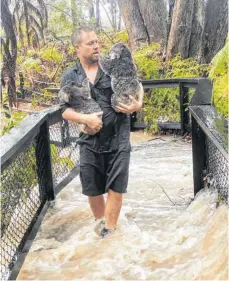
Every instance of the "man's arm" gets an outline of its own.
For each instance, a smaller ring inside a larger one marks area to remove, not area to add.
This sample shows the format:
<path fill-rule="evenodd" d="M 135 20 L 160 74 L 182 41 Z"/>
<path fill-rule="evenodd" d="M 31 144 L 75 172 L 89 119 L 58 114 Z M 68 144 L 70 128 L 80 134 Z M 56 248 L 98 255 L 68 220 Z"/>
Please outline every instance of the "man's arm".
<path fill-rule="evenodd" d="M 91 114 L 86 114 L 78 113 L 71 108 L 69 106 L 62 114 L 62 116 L 63 118 L 76 123 L 80 124 L 84 124 L 88 126 L 91 130 L 89 132 L 93 131 L 97 132 L 98 131 L 102 128 L 102 122 L 101 118 L 99 118 L 103 113 L 104 112 L 99 112 Z"/>

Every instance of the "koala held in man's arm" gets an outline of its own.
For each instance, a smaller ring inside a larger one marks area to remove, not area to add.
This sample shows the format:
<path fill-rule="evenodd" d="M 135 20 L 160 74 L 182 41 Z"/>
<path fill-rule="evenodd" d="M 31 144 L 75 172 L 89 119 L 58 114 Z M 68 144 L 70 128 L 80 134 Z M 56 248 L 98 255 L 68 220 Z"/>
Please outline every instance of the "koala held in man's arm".
<path fill-rule="evenodd" d="M 102 111 L 100 107 L 96 101 L 92 98 L 91 97 L 91 93 L 90 89 L 89 80 L 86 78 L 82 83 L 82 85 L 78 85 L 74 82 L 70 82 L 62 88 L 60 90 L 58 95 L 59 97 L 60 103 L 64 103 L 68 104 L 69 107 L 73 109 L 78 113 L 88 114 L 100 112 Z M 92 134 L 93 135 L 95 133 L 89 133 L 89 131 L 91 131 L 86 129 L 87 125 L 83 124 L 79 124 L 79 126 L 80 130 L 84 132 L 87 131 L 88 134 Z M 101 118 L 102 120 L 102 116 L 101 114 Z"/>
<path fill-rule="evenodd" d="M 114 108 L 120 104 L 129 105 L 131 104 L 131 100 L 130 96 L 137 100 L 137 102 L 143 93 L 143 89 L 142 85 L 139 81 L 137 75 L 136 67 L 133 60 L 131 53 L 127 46 L 120 43 L 116 43 L 111 49 L 106 57 L 100 59 L 99 63 L 101 68 L 107 75 L 111 77 L 111 86 L 114 93 L 112 96 L 111 101 L 112 107 Z"/>

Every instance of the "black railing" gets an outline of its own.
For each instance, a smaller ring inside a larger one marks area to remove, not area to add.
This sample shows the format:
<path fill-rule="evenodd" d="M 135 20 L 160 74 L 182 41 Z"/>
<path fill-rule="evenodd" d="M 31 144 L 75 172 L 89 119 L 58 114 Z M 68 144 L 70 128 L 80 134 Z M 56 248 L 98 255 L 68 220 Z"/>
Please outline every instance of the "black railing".
<path fill-rule="evenodd" d="M 79 155 L 76 143 L 78 136 L 78 127 L 74 124 L 62 120 L 60 109 L 57 105 L 57 107 L 35 113 L 26 118 L 21 124 L 2 137 L 1 162 L 2 177 L 1 186 L 2 213 L 1 220 L 2 229 L 1 264 L 1 280 L 15 279 L 38 229 L 42 219 L 49 205 L 50 200 L 54 199 L 56 194 L 79 172 Z M 226 184 L 228 180 L 227 135 L 222 128 L 222 121 L 211 104 L 212 92 L 212 85 L 207 79 L 171 79 L 169 80 L 143 81 L 143 89 L 179 87 L 180 93 L 180 117 L 179 128 L 185 133 L 190 122 L 190 116 L 188 108 L 189 100 L 189 88 L 195 88 L 196 90 L 189 107 L 192 118 L 194 187 L 195 194 L 202 188 L 207 178 L 210 185 L 218 189 L 225 199 L 227 194 Z M 49 91 L 58 92 L 57 88 Z"/>
<path fill-rule="evenodd" d="M 193 162 L 194 184 L 194 194 L 204 187 L 209 187 L 217 189 L 221 198 L 227 201 L 228 197 L 228 142 L 227 127 L 224 119 L 222 119 L 211 105 L 199 105 L 197 106 L 190 106 L 190 109 L 192 117 L 192 130 Z"/>
<path fill-rule="evenodd" d="M 75 142 L 78 135 L 78 129 L 76 125 L 72 124 L 66 124 L 62 119 L 59 106 L 55 108 L 32 114 L 22 121 L 20 125 L 14 128 L 7 134 L 1 138 L 2 145 L 1 154 L 1 204 L 2 208 L 1 225 L 1 280 L 14 279 L 18 272 L 14 266 L 22 263 L 31 240 L 35 233 L 32 229 L 38 228 L 39 221 L 38 219 L 41 212 L 45 213 L 50 201 L 54 199 L 56 194 L 69 182 L 76 176 L 78 172 L 79 156 Z"/>

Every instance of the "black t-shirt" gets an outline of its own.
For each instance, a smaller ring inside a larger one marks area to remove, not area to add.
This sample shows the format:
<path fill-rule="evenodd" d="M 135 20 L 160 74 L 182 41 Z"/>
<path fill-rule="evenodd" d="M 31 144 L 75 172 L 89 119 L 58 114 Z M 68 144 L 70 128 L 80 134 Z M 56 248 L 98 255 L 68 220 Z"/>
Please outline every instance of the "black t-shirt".
<path fill-rule="evenodd" d="M 99 68 L 95 79 L 95 83 L 93 84 L 90 83 L 91 95 L 99 105 L 103 112 L 103 126 L 101 130 L 96 135 L 91 135 L 85 134 L 81 132 L 79 137 L 78 144 L 81 145 L 86 145 L 90 149 L 97 152 L 109 152 L 119 150 L 130 151 L 130 116 L 126 114 L 118 113 L 112 108 L 111 103 L 111 96 L 113 93 L 111 86 L 111 79 Z M 81 64 L 78 61 L 75 65 L 65 71 L 61 79 L 61 88 L 70 82 L 74 82 L 80 85 L 85 78 L 86 78 L 86 74 Z M 67 104 L 62 104 L 62 113 L 71 105 Z"/>

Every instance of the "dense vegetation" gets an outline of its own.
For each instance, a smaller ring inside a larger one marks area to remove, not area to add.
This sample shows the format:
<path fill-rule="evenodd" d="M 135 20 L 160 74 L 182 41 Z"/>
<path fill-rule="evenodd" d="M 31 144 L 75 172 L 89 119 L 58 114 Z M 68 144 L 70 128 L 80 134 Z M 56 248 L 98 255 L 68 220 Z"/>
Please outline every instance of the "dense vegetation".
<path fill-rule="evenodd" d="M 153 43 L 148 46 L 143 46 L 137 49 L 133 50 L 133 56 L 138 69 L 139 77 L 142 79 L 191 78 L 205 76 L 209 74 L 209 78 L 213 80 L 214 86 L 214 102 L 218 111 L 225 117 L 228 117 L 228 109 L 227 105 L 228 97 L 227 93 L 228 89 L 228 44 L 219 52 L 210 65 L 202 64 L 197 63 L 194 59 L 190 58 L 182 60 L 180 54 L 176 55 L 174 58 L 167 62 L 163 61 L 162 54 L 162 49 L 159 43 Z M 50 87 L 59 87 L 59 83 L 61 75 L 65 69 L 74 63 L 75 60 L 74 49 L 67 40 L 63 43 L 48 43 L 43 47 L 39 49 L 29 49 L 26 53 L 19 50 L 19 54 L 17 60 L 17 78 L 16 82 L 18 90 L 20 82 L 18 73 L 22 72 L 24 76 L 24 86 L 27 98 L 30 98 L 34 106 L 44 103 L 51 105 L 55 102 L 55 96 L 47 90 Z M 151 123 L 151 131 L 157 131 L 157 121 L 161 119 L 166 120 L 175 121 L 179 120 L 179 102 L 177 97 L 178 93 L 178 89 L 156 89 L 146 93 L 145 98 L 144 110 L 145 121 Z M 128 42 L 128 37 L 127 32 L 123 31 L 118 33 L 107 36 L 101 34 L 100 38 L 103 55 L 115 42 Z M 2 129 L 2 133 L 6 132 L 13 126 L 17 125 L 27 114 L 14 111 L 13 115 L 5 114 L 5 125 Z M 3 104 L 5 104 L 7 98 L 4 94 Z M 17 94 L 20 95 L 20 90 Z"/>
<path fill-rule="evenodd" d="M 125 9 L 130 3 L 126 1 L 117 1 L 106 0 L 100 1 L 82 0 L 69 2 L 56 0 L 51 1 L 35 0 L 17 1 L 2 0 L 1 16 L 3 29 L 1 33 L 2 51 L 2 69 L 1 73 L 2 85 L 1 95 L 2 101 L 2 121 L 1 135 L 16 125 L 25 117 L 27 113 L 17 110 L 17 98 L 23 97 L 32 104 L 35 110 L 36 106 L 44 104 L 50 106 L 57 103 L 56 95 L 51 93 L 48 88 L 59 87 L 60 77 L 64 70 L 77 60 L 69 39 L 72 29 L 85 24 L 93 26 L 99 35 L 102 55 L 106 53 L 114 43 L 121 42 L 128 44 L 131 49 L 141 79 L 155 79 L 208 77 L 214 82 L 214 103 L 217 109 L 224 117 L 228 118 L 228 43 L 219 51 L 210 64 L 199 63 L 203 59 L 202 47 L 194 51 L 195 45 L 200 47 L 202 40 L 208 52 L 204 55 L 211 59 L 216 52 L 224 44 L 226 34 L 223 23 L 220 31 L 223 35 L 217 48 L 209 50 L 210 42 L 203 38 L 203 25 L 198 32 L 198 43 L 191 38 L 185 46 L 173 46 L 177 51 L 172 54 L 169 48 L 174 45 L 177 40 L 171 37 L 175 27 L 176 13 L 173 13 L 174 4 L 169 6 L 169 15 L 162 3 L 157 5 L 144 1 L 134 8 L 135 13 L 142 14 L 147 26 L 140 30 L 146 35 L 146 40 L 139 40 L 140 33 L 133 34 L 131 26 L 140 25 L 140 19 L 134 18 L 134 14 L 129 9 Z M 177 121 L 179 117 L 178 89 L 156 89 L 146 92 L 144 108 L 138 115 L 151 125 L 151 131 L 157 131 L 157 120 L 164 120 Z M 188 15 L 182 12 L 188 4 L 192 6 L 194 19 L 189 18 L 192 22 L 192 29 L 201 19 L 197 15 L 203 15 L 208 20 L 210 8 L 212 1 L 208 0 L 206 6 L 193 6 L 193 1 L 184 1 L 186 5 L 175 4 L 176 12 L 183 15 L 183 20 L 187 19 Z M 168 26 L 167 35 L 158 22 L 149 22 L 147 14 L 151 12 L 166 16 Z M 227 17 L 223 9 L 219 10 L 215 7 L 217 14 L 211 30 L 221 21 Z M 102 6 L 108 18 L 110 24 L 104 29 L 100 12 Z M 121 31 L 121 17 L 127 29 Z M 185 56 L 184 52 L 188 45 L 191 53 Z M 9 80 L 8 87 L 4 81 L 6 76 Z M 21 72 L 24 78 L 23 83 L 19 78 Z M 222 0 L 223 6 L 228 4 Z M 179 38 L 183 34 L 176 34 Z M 198 14 L 196 8 L 200 9 Z"/>

